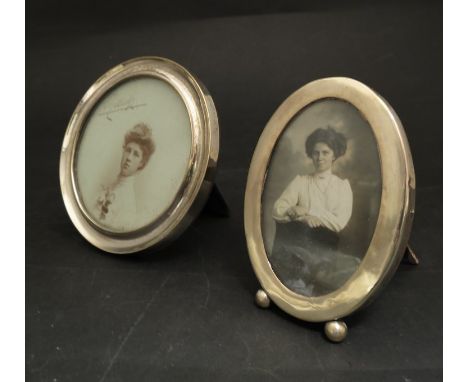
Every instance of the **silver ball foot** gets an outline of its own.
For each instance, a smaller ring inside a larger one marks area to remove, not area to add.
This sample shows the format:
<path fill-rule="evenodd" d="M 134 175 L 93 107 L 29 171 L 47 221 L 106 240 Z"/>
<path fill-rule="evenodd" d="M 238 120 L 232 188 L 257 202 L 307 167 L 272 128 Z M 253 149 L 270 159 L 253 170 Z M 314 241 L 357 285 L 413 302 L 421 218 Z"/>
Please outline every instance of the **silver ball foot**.
<path fill-rule="evenodd" d="M 256 294 L 255 297 L 255 301 L 258 306 L 265 309 L 266 307 L 267 309 L 270 305 L 270 299 L 264 290 L 260 289 L 259 289 Z"/>
<path fill-rule="evenodd" d="M 348 329 L 346 323 L 342 321 L 334 320 L 336 321 L 330 321 L 325 324 L 324 329 L 325 334 L 328 339 L 333 342 L 337 343 L 341 342 L 346 338 L 348 331 Z"/>

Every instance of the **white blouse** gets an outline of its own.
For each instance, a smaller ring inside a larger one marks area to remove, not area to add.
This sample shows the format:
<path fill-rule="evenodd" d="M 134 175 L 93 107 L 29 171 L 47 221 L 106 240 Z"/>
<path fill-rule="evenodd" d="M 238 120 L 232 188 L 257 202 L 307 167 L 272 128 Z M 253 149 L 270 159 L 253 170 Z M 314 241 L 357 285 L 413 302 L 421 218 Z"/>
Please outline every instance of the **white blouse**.
<path fill-rule="evenodd" d="M 98 198 L 96 206 L 98 211 L 98 215 L 100 220 L 112 228 L 119 230 L 123 230 L 131 224 L 135 218 L 137 213 L 133 177 L 121 177 L 116 183 L 104 188 Z M 105 210 L 103 210 L 103 206 L 107 206 Z"/>
<path fill-rule="evenodd" d="M 308 215 L 317 217 L 325 227 L 335 232 L 341 231 L 348 223 L 352 212 L 353 196 L 351 188 L 348 180 L 342 179 L 331 173 L 331 169 L 324 172 L 312 175 L 298 176 L 289 184 L 278 200 L 274 203 L 273 212 L 273 218 L 279 222 L 288 222 L 292 219 L 287 215 L 287 211 L 294 206 L 300 206 L 306 209 Z"/>

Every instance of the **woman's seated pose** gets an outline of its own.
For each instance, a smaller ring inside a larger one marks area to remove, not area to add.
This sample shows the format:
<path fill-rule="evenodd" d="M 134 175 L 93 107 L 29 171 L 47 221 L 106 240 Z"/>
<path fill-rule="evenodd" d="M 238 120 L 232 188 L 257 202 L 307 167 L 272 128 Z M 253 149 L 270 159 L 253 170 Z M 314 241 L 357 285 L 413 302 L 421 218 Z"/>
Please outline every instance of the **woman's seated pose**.
<path fill-rule="evenodd" d="M 276 222 L 276 235 L 271 257 L 271 263 L 279 277 L 293 290 L 306 295 L 324 294 L 336 288 L 349 277 L 359 263 L 358 259 L 338 252 L 339 233 L 348 223 L 352 214 L 353 196 L 349 181 L 332 174 L 333 163 L 346 152 L 347 145 L 345 136 L 330 127 L 326 129 L 319 128 L 308 137 L 305 144 L 306 153 L 313 161 L 314 169 L 310 175 L 296 176 L 273 205 L 273 217 Z"/>

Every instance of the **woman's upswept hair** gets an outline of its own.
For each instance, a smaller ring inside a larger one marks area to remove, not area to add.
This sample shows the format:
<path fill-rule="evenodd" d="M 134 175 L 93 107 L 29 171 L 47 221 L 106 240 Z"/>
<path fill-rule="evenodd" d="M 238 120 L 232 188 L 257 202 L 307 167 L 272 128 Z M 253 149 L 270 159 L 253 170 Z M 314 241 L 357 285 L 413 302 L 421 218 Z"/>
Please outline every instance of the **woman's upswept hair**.
<path fill-rule="evenodd" d="M 320 142 L 324 143 L 330 147 L 334 153 L 335 159 L 337 159 L 341 156 L 345 154 L 347 147 L 347 141 L 345 136 L 341 133 L 337 132 L 331 127 L 327 127 L 326 129 L 322 128 L 317 128 L 314 132 L 310 134 L 306 140 L 305 147 L 307 155 L 312 158 L 313 153 L 315 145 Z"/>
<path fill-rule="evenodd" d="M 151 130 L 145 123 L 139 123 L 129 130 L 125 136 L 124 143 L 124 148 L 129 143 L 133 142 L 137 144 L 141 147 L 143 153 L 142 162 L 140 169 L 144 167 L 155 150 L 155 145 L 152 136 Z"/>

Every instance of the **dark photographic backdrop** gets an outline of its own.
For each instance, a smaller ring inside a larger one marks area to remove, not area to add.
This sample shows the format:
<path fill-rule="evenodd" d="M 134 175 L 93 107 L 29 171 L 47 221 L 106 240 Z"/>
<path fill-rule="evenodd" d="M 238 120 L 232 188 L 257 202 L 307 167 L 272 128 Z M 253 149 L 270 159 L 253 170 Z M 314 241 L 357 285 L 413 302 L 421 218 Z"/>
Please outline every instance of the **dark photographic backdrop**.
<path fill-rule="evenodd" d="M 106 2 L 45 0 L 40 2 L 27 1 L 26 60 L 26 374 L 29 381 L 232 380 L 435 381 L 442 380 L 442 2 L 438 1 L 210 1 L 118 1 Z M 249 262 L 243 231 L 243 198 L 249 163 L 259 135 L 274 110 L 294 90 L 312 80 L 329 76 L 348 76 L 364 82 L 384 96 L 399 114 L 407 133 L 414 159 L 417 179 L 416 217 L 410 244 L 422 259 L 419 267 L 402 264 L 391 282 L 374 303 L 346 320 L 350 330 L 348 340 L 337 346 L 322 338 L 321 325 L 299 322 L 274 307 L 265 311 L 257 309 L 252 300 L 258 284 Z M 174 243 L 162 251 L 128 257 L 107 255 L 91 246 L 81 237 L 68 219 L 60 194 L 58 168 L 61 143 L 71 113 L 85 91 L 106 70 L 127 59 L 144 55 L 163 56 L 179 62 L 203 81 L 215 100 L 220 122 L 221 146 L 217 182 L 232 212 L 228 219 L 204 214 Z"/>

